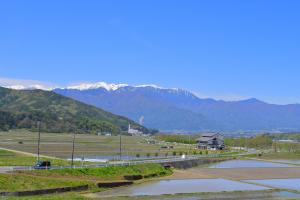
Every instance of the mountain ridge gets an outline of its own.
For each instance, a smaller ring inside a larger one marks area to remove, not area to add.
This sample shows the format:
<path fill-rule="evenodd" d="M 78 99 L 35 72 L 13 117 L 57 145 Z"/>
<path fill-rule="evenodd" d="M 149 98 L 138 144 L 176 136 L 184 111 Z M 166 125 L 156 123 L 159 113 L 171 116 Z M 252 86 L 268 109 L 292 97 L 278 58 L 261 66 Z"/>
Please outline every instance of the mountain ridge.
<path fill-rule="evenodd" d="M 127 84 L 110 84 L 102 82 L 98 82 L 94 84 L 82 84 L 53 89 L 54 92 L 79 101 L 108 111 L 115 114 L 125 116 L 137 122 L 141 117 L 144 118 L 144 125 L 150 128 L 159 129 L 163 131 L 175 131 L 186 132 L 209 131 L 232 132 L 259 131 L 296 131 L 300 130 L 300 126 L 297 121 L 300 121 L 300 104 L 291 104 L 281 105 L 268 103 L 255 98 L 231 101 L 219 100 L 211 98 L 201 98 L 192 92 L 183 89 L 175 88 L 165 88 L 154 85 L 145 85 L 131 86 Z"/>
<path fill-rule="evenodd" d="M 265 131 L 290 130 L 300 130 L 300 126 L 297 122 L 300 118 L 300 105 L 296 104 L 281 105 L 269 104 L 254 98 L 238 101 L 228 101 L 209 99 L 201 99 L 191 92 L 179 89 L 167 89 L 161 88 L 124 86 L 113 91 L 104 90 L 100 88 L 81 91 L 77 90 L 59 89 L 53 90 L 56 92 L 95 106 L 106 109 L 114 113 L 121 114 L 137 121 L 140 116 L 145 117 L 145 125 L 152 128 L 157 128 L 161 130 L 206 131 L 252 131 L 256 130 Z"/>
<path fill-rule="evenodd" d="M 114 91 L 125 87 L 142 88 L 152 88 L 157 89 L 168 90 L 173 92 L 177 92 L 179 91 L 184 92 L 187 94 L 195 96 L 197 98 L 204 100 L 211 100 L 221 102 L 236 102 L 252 100 L 274 105 L 300 105 L 300 103 L 295 103 L 279 104 L 263 101 L 254 97 L 252 97 L 241 99 L 243 98 L 236 100 L 230 100 L 218 99 L 210 97 L 203 97 L 199 96 L 195 93 L 185 89 L 177 88 L 167 88 L 159 86 L 155 84 L 150 84 L 132 85 L 124 83 L 114 84 L 116 83 L 109 83 L 101 81 L 102 82 L 98 82 L 90 83 L 89 82 L 77 84 L 72 84 L 68 86 L 63 87 L 55 86 L 51 86 L 43 85 L 42 83 L 38 84 L 31 84 L 23 85 L 19 84 L 13 85 L 15 84 L 10 84 L 0 85 L 0 87 L 17 90 L 34 90 L 36 89 L 48 91 L 60 90 L 60 89 L 64 90 L 68 89 L 70 90 L 72 89 L 84 91 L 85 90 L 101 89 L 102 88 L 108 91 Z"/>
<path fill-rule="evenodd" d="M 117 135 L 121 131 L 126 131 L 129 123 L 134 127 L 147 132 L 147 129 L 139 125 L 133 121 L 121 116 L 113 114 L 96 107 L 82 103 L 68 97 L 63 96 L 51 91 L 37 90 L 14 90 L 0 87 L 0 118 L 2 118 L 0 125 L 0 129 L 22 128 L 35 129 L 36 127 L 36 121 L 41 121 L 43 125 L 41 130 L 49 132 L 71 132 L 75 131 L 92 132 L 102 131 L 111 132 Z"/>

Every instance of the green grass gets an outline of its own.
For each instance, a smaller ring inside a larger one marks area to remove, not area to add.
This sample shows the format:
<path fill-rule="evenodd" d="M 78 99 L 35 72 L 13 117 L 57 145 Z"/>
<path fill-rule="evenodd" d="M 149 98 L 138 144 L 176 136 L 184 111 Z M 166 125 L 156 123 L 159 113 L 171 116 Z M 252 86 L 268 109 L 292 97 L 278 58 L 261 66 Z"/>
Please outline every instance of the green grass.
<path fill-rule="evenodd" d="M 288 152 L 280 152 L 278 153 L 266 153 L 261 155 L 263 156 L 258 157 L 257 155 L 253 155 L 250 157 L 253 157 L 263 159 L 267 159 L 274 160 L 278 159 L 289 160 L 300 160 L 300 153 Z M 248 155 L 247 157 L 249 157 Z"/>
<path fill-rule="evenodd" d="M 53 178 L 45 177 L 38 177 L 19 174 L 0 174 L 0 191 L 3 192 L 8 192 L 33 190 L 44 189 L 55 188 L 60 187 L 77 186 L 86 184 L 90 183 L 88 181 L 80 180 L 66 180 Z"/>
<path fill-rule="evenodd" d="M 0 149 L 0 158 L 3 157 L 8 157 L 16 155 L 12 152 Z"/>
<path fill-rule="evenodd" d="M 139 164 L 141 165 L 121 166 L 116 166 L 101 168 L 95 168 L 73 169 L 57 169 L 47 170 L 25 171 L 20 173 L 28 174 L 36 176 L 45 176 L 66 177 L 75 178 L 105 180 L 124 180 L 123 176 L 128 175 L 142 175 L 144 176 L 152 174 L 165 175 L 171 175 L 172 171 L 164 168 L 158 164 Z"/>
<path fill-rule="evenodd" d="M 37 158 L 35 157 L 17 153 L 9 151 L 4 150 L 0 150 L 0 166 L 32 166 L 37 162 Z M 45 158 L 41 157 L 41 160 L 49 160 L 53 166 L 66 166 L 70 165 L 70 161 L 59 159 L 55 159 Z M 75 164 L 80 165 L 81 165 L 81 162 L 75 162 Z"/>
<path fill-rule="evenodd" d="M 124 175 L 142 175 L 144 176 L 152 174 L 157 174 L 160 176 L 169 175 L 173 172 L 170 170 L 164 169 L 161 165 L 157 164 L 141 164 L 143 165 L 122 166 L 118 166 L 102 168 L 84 169 L 61 169 L 45 170 L 27 171 L 10 174 L 0 174 L 0 192 L 7 192 L 22 191 L 44 189 L 63 187 L 84 185 L 89 183 L 92 192 L 95 188 L 95 183 L 102 181 L 111 181 L 124 180 Z M 34 197 L 20 198 L 21 199 L 52 199 L 56 200 L 65 199 L 87 199 L 79 194 L 81 193 L 66 193 L 68 194 L 56 195 L 50 195 Z M 102 188 L 95 190 L 96 191 L 100 191 Z M 11 199 L 17 199 L 15 198 L 8 198 Z"/>

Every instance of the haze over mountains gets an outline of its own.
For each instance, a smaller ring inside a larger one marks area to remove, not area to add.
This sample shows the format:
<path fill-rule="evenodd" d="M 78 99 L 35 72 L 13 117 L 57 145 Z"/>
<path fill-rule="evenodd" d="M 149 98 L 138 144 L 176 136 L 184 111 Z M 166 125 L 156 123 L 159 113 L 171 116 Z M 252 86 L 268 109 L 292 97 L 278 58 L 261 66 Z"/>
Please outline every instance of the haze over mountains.
<path fill-rule="evenodd" d="M 210 99 L 202 99 L 198 97 L 191 92 L 180 89 L 167 89 L 152 85 L 131 86 L 124 84 L 119 85 L 100 82 L 95 84 L 83 84 L 60 89 L 55 89 L 54 92 L 103 109 L 119 115 L 125 116 L 137 122 L 142 118 L 145 126 L 151 128 L 155 128 L 164 131 L 180 131 L 184 132 L 193 131 L 220 131 L 224 132 L 269 131 L 295 131 L 300 130 L 300 104 L 282 105 L 269 104 L 253 98 L 239 101 L 225 101 Z"/>

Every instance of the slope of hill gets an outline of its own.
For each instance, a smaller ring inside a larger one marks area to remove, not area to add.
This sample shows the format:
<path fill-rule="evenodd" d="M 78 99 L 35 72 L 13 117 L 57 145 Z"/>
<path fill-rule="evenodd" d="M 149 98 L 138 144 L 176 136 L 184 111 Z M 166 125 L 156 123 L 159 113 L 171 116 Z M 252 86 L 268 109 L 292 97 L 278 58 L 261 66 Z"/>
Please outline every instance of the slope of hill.
<path fill-rule="evenodd" d="M 63 96 L 50 91 L 34 90 L 13 90 L 0 87 L 0 129 L 21 128 L 36 129 L 36 123 L 39 119 L 41 122 L 41 128 L 43 131 L 54 132 L 71 132 L 76 129 L 80 132 L 100 132 L 98 131 L 111 132 L 116 134 L 123 130 L 123 131 L 127 130 L 129 122 L 134 127 L 145 132 L 149 130 L 124 117 L 118 116 L 100 109 Z"/>
<path fill-rule="evenodd" d="M 145 126 L 162 130 L 200 131 L 208 130 L 213 131 L 222 131 L 224 132 L 233 131 L 293 131 L 300 130 L 300 105 L 296 104 L 292 105 L 278 105 L 270 104 L 254 99 L 239 101 L 228 102 L 211 99 L 200 99 L 192 93 L 188 91 L 179 89 L 166 89 L 150 86 L 139 86 L 135 87 L 126 85 L 113 85 L 113 88 L 108 85 L 102 86 L 103 84 L 98 86 L 88 85 L 54 90 L 55 92 L 94 106 L 110 111 L 110 112 L 126 116 L 131 119 L 138 121 L 141 116 L 143 116 Z"/>

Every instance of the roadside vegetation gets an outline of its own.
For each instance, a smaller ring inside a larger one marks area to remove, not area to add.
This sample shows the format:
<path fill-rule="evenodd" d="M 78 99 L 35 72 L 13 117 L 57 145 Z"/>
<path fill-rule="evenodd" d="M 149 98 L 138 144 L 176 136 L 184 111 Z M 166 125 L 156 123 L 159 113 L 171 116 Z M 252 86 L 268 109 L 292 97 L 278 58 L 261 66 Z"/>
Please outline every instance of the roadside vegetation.
<path fill-rule="evenodd" d="M 131 176 L 140 176 L 145 179 L 148 178 L 165 176 L 173 174 L 171 169 L 166 169 L 158 164 L 139 164 L 141 165 L 121 166 L 117 166 L 101 168 L 73 169 L 59 169 L 45 170 L 25 171 L 21 171 L 9 174 L 0 174 L 0 192 L 29 191 L 43 189 L 66 187 L 85 185 L 89 185 L 89 191 L 72 193 L 73 192 L 55 195 L 33 196 L 20 198 L 14 197 L 6 198 L 9 199 L 47 199 L 51 200 L 70 199 L 88 199 L 82 196 L 81 193 L 101 191 L 105 188 L 98 188 L 95 184 L 105 182 L 107 183 L 123 181 L 127 181 L 126 177 Z"/>
<path fill-rule="evenodd" d="M 50 176 L 66 178 L 66 177 L 73 178 L 80 178 L 88 180 L 104 181 L 108 181 L 125 180 L 123 176 L 137 176 L 150 177 L 151 175 L 156 176 L 165 176 L 173 174 L 170 169 L 166 169 L 158 164 L 138 164 L 140 165 L 120 166 L 113 166 L 101 168 L 93 168 L 71 169 L 56 169 L 46 170 L 24 171 L 19 174 L 24 174 L 36 176 L 43 176 L 50 177 Z"/>

